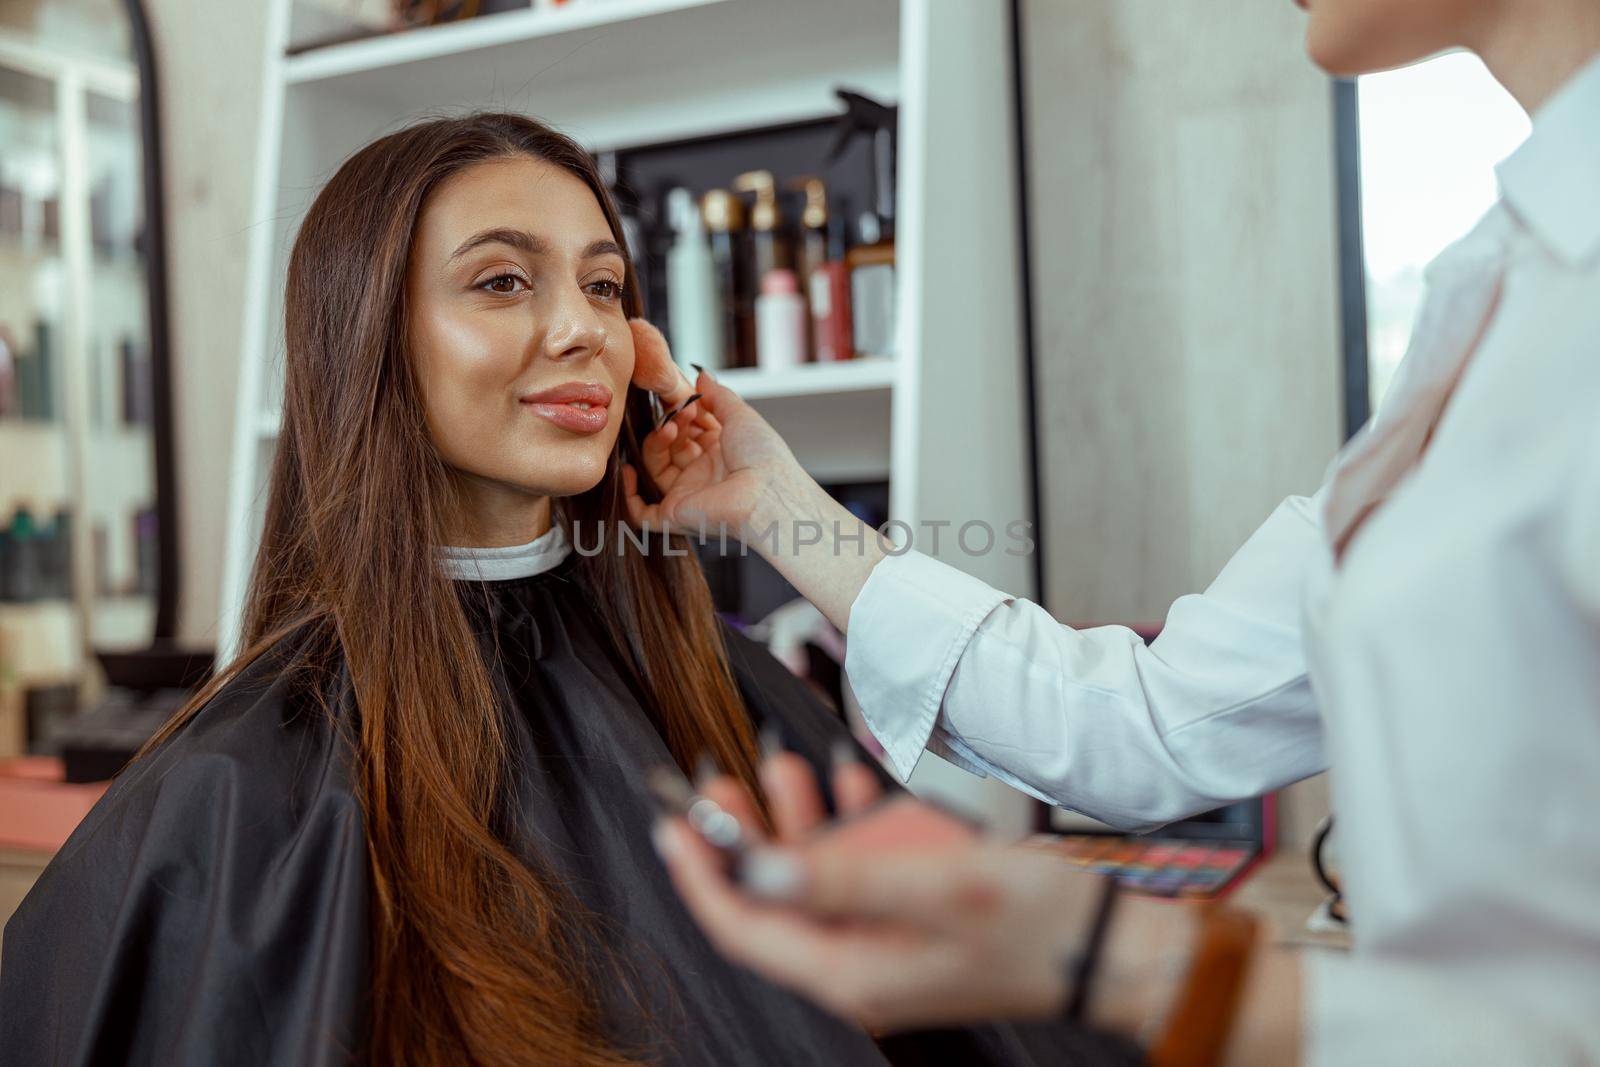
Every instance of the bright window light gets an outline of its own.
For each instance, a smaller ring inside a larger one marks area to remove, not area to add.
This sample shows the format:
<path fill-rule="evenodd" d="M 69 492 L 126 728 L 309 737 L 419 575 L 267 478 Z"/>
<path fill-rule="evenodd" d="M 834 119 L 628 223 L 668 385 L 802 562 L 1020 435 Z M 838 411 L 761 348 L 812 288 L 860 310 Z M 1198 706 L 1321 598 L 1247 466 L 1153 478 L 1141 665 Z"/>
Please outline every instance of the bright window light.
<path fill-rule="evenodd" d="M 1475 56 L 1458 52 L 1403 69 L 1358 79 L 1363 227 L 1367 280 L 1370 399 L 1376 410 L 1403 355 L 1422 299 L 1424 267 L 1452 242 L 1467 232 L 1499 196 L 1494 166 L 1512 152 L 1529 134 L 1530 120 Z"/>

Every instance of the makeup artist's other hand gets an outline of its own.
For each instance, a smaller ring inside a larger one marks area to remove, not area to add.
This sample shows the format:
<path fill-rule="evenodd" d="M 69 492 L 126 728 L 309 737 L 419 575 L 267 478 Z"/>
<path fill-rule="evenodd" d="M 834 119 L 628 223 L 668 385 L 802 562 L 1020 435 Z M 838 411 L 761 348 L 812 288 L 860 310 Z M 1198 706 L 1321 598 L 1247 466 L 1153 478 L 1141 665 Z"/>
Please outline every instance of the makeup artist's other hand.
<path fill-rule="evenodd" d="M 627 463 L 622 470 L 629 520 L 641 529 L 716 534 L 722 526 L 734 537 L 745 536 L 761 502 L 787 483 L 803 484 L 809 480 L 778 433 L 738 395 L 702 370 L 692 386 L 678 369 L 659 330 L 643 320 L 630 320 L 635 342 L 635 383 L 656 392 L 673 415 L 644 439 L 642 464 L 663 497 L 649 504 L 640 495 L 638 471 Z"/>
<path fill-rule="evenodd" d="M 730 775 L 703 771 L 696 774 L 694 789 L 737 818 L 747 841 L 760 845 L 799 843 L 827 824 L 829 818 L 822 791 L 808 760 L 783 747 L 776 731 L 764 730 L 760 741 L 764 755 L 757 769 L 761 787 L 767 799 L 773 834 L 769 837 L 754 801 L 740 780 Z M 862 751 L 853 740 L 841 736 L 834 744 L 829 784 L 837 813 L 846 817 L 866 812 L 881 799 L 883 790 L 877 775 L 865 764 Z"/>
<path fill-rule="evenodd" d="M 657 842 L 678 892 L 721 953 L 876 1033 L 989 1019 L 1047 1016 L 1059 1010 L 1067 990 L 1067 958 L 1079 948 L 1099 888 L 1096 880 L 1042 849 L 995 843 L 951 825 L 946 816 L 906 795 L 877 804 L 877 780 L 862 765 L 859 795 L 834 771 L 834 791 L 843 822 L 826 823 L 817 787 L 804 761 L 789 754 L 787 765 L 763 764 L 762 777 L 782 848 L 760 850 L 741 886 L 730 882 L 716 854 L 678 818 L 658 822 Z M 1129 1034 L 1164 1016 L 1180 976 L 1183 946 L 1194 930 L 1193 909 L 1180 905 L 1124 897 L 1112 928 L 1090 1021 Z M 751 828 L 755 818 L 748 797 L 734 778 L 718 777 L 699 788 Z"/>
<path fill-rule="evenodd" d="M 1041 1017 L 1059 1010 L 1066 995 L 1068 959 L 1086 922 L 1095 888 L 1091 878 L 1044 852 L 977 841 L 930 847 L 863 846 L 819 838 L 805 846 L 765 852 L 749 862 L 744 888 L 731 884 L 708 846 L 676 819 L 661 833 L 666 862 L 678 891 L 715 946 L 727 956 L 875 1033 L 1004 1017 Z"/>

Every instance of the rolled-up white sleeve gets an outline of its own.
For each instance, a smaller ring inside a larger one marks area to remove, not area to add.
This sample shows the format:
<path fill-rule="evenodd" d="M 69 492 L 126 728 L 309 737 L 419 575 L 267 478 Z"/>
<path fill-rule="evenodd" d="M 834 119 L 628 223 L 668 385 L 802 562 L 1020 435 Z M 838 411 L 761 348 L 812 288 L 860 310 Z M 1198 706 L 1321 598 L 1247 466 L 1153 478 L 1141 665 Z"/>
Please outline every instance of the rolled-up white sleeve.
<path fill-rule="evenodd" d="M 1149 827 L 1266 792 L 1324 769 L 1321 724 L 1308 682 L 1301 625 L 1301 590 L 1310 553 L 1324 550 L 1314 498 L 1291 497 L 1275 510 L 1205 592 L 1176 601 L 1161 636 L 1150 647 L 1123 625 L 1077 630 L 1062 625 L 1035 603 L 1007 595 L 957 569 L 913 550 L 884 559 L 874 568 L 849 612 L 845 669 L 866 720 L 902 780 L 908 777 L 926 748 L 948 756 L 967 769 L 996 776 L 1042 799 L 1128 829 Z"/>
<path fill-rule="evenodd" d="M 980 624 L 999 606 L 1013 599 L 978 579 L 912 549 L 878 562 L 851 608 L 846 632 L 846 671 L 865 718 L 902 780 L 909 778 L 932 734 L 951 678 Z"/>

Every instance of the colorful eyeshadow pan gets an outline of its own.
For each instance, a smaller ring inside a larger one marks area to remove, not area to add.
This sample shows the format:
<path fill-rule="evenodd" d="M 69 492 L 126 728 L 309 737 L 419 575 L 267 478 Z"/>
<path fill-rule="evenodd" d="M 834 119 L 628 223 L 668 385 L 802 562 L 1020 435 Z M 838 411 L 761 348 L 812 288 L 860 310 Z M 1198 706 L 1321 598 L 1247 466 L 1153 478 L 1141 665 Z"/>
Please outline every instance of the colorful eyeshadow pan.
<path fill-rule="evenodd" d="M 1054 845 L 1065 859 L 1092 873 L 1115 875 L 1125 889 L 1157 896 L 1203 898 L 1221 893 L 1255 860 L 1259 849 L 1250 841 L 1198 842 L 1161 839 L 1147 841 L 1103 835 L 1064 835 Z"/>

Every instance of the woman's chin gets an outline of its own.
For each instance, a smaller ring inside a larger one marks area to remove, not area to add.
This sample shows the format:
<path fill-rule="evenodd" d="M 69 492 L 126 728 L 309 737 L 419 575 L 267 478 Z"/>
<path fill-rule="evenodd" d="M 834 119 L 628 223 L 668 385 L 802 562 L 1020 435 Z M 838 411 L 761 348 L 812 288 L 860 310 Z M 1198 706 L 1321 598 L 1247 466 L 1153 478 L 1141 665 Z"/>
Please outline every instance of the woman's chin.
<path fill-rule="evenodd" d="M 565 457 L 568 461 L 561 464 L 559 469 L 552 469 L 550 465 L 544 465 L 536 472 L 530 472 L 525 478 L 519 479 L 521 485 L 528 493 L 556 498 L 578 496 L 588 492 L 599 486 L 606 476 L 607 455 L 595 457 Z"/>
<path fill-rule="evenodd" d="M 1352 77 L 1368 72 L 1362 65 L 1362 54 L 1364 50 L 1357 41 L 1352 41 L 1349 34 L 1337 32 L 1325 26 L 1314 15 L 1307 25 L 1305 46 L 1307 55 L 1316 66 L 1329 75 L 1335 77 Z"/>
<path fill-rule="evenodd" d="M 1336 78 L 1350 78 L 1404 67 L 1431 57 L 1441 51 L 1432 34 L 1415 32 L 1417 28 L 1407 25 L 1393 27 L 1393 32 L 1383 32 L 1381 27 L 1362 27 L 1340 13 L 1313 5 L 1306 32 L 1305 47 L 1309 59 L 1325 73 Z"/>

